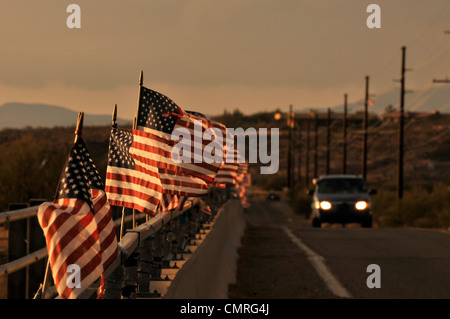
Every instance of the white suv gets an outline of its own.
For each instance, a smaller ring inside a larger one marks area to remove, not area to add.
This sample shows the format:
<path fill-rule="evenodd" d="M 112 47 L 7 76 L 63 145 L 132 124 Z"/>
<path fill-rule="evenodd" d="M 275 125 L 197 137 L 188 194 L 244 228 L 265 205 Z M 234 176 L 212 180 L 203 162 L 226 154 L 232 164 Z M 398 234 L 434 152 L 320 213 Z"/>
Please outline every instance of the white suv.
<path fill-rule="evenodd" d="M 312 227 L 321 227 L 321 223 L 340 223 L 344 225 L 347 223 L 360 223 L 362 227 L 372 227 L 372 216 L 370 195 L 375 194 L 376 190 L 369 191 L 366 182 L 361 176 L 355 175 L 328 175 L 312 180 L 316 188 L 309 193 L 313 195 L 312 208 L 313 215 Z"/>

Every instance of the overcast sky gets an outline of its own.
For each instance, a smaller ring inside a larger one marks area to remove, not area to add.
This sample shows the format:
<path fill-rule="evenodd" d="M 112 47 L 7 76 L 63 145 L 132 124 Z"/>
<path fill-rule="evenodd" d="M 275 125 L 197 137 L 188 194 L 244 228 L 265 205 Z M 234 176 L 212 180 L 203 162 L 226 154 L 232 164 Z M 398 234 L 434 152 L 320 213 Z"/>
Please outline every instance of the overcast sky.
<path fill-rule="evenodd" d="M 392 80 L 400 78 L 401 48 L 405 44 L 407 66 L 415 70 L 407 74 L 407 86 L 416 89 L 431 85 L 432 78 L 444 78 L 450 75 L 450 35 L 443 32 L 450 29 L 450 0 L 244 0 L 119 0 L 76 0 L 72 2 L 58 0 L 0 0 L 0 105 L 7 102 L 46 103 L 89 113 L 110 114 L 115 103 L 119 105 L 119 116 L 131 119 L 136 111 L 139 71 L 144 70 L 144 86 L 168 95 L 182 108 L 215 115 L 238 108 L 246 114 L 280 108 L 287 111 L 290 103 L 296 109 L 329 107 L 342 103 L 344 93 L 348 93 L 350 102 L 363 99 L 364 94 L 364 77 L 369 74 L 372 93 L 379 93 L 399 85 Z M 81 29 L 69 29 L 66 25 L 67 7 L 71 2 L 81 7 Z M 368 29 L 366 7 L 373 2 L 381 7 L 381 29 Z"/>

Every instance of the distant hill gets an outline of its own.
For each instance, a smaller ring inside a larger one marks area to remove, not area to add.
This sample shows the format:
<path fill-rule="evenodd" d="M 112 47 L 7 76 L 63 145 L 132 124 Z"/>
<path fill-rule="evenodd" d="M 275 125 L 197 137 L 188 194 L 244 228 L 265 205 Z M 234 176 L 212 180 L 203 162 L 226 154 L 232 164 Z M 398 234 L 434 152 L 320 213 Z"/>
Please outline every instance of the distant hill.
<path fill-rule="evenodd" d="M 43 104 L 8 103 L 7 103 L 0 106 L 0 129 L 9 128 L 41 127 L 52 127 L 59 126 L 63 127 L 68 126 L 75 126 L 77 120 L 78 112 L 59 106 L 55 106 Z M 85 113 L 84 116 L 84 125 L 106 125 L 111 124 L 111 115 L 96 115 Z M 118 119 L 118 122 L 123 123 L 129 123 L 130 121 Z"/>
<path fill-rule="evenodd" d="M 65 107 L 42 104 L 7 103 L 0 106 L 0 130 L 6 128 L 44 127 L 65 126 L 75 126 L 78 113 Z M 436 84 L 432 84 L 426 88 L 413 90 L 405 95 L 405 111 L 418 112 L 438 111 L 442 113 L 450 113 L 450 85 L 446 84 L 440 85 Z M 387 91 L 379 93 L 371 98 L 374 102 L 369 108 L 369 112 L 381 115 L 385 112 L 386 107 L 390 105 L 398 111 L 399 106 L 400 92 L 400 88 L 393 88 Z M 96 115 L 85 113 L 85 125 L 106 125 L 111 124 L 111 115 Z M 363 98 L 348 104 L 348 113 L 354 113 L 358 111 L 363 111 Z M 334 112 L 339 113 L 343 112 L 343 102 L 331 107 Z M 131 124 L 130 120 L 117 119 L 120 124 L 124 123 Z M 308 109 L 294 111 L 297 113 L 306 113 Z M 354 101 L 354 97 L 349 96 L 349 100 Z"/>
<path fill-rule="evenodd" d="M 450 84 L 440 85 L 434 84 L 422 89 L 414 89 L 409 93 L 405 93 L 405 111 L 418 112 L 427 112 L 436 110 L 442 113 L 450 113 Z M 384 113 L 386 108 L 391 104 L 397 111 L 399 108 L 400 92 L 400 88 L 394 88 L 384 92 L 379 93 L 375 96 L 371 97 L 374 103 L 369 106 L 369 112 L 380 115 Z M 359 111 L 363 111 L 364 107 L 363 99 L 361 97 L 357 102 L 349 103 L 348 106 L 348 112 L 353 113 Z M 340 104 L 330 107 L 333 112 L 343 113 L 343 97 L 342 99 L 342 104 Z M 349 100 L 354 100 L 354 97 L 349 96 Z M 308 110 L 296 111 L 302 113 Z"/>

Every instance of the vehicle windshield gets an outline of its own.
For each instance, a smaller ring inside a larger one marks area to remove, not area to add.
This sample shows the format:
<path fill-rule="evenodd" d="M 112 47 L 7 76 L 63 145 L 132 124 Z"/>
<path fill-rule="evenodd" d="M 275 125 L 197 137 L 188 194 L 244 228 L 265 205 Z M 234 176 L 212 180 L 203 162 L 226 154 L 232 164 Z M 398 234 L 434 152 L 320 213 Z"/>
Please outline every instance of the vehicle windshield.
<path fill-rule="evenodd" d="M 364 193 L 368 191 L 366 183 L 363 179 L 349 178 L 344 178 L 340 179 L 325 179 L 318 182 L 318 192 L 321 193 Z"/>

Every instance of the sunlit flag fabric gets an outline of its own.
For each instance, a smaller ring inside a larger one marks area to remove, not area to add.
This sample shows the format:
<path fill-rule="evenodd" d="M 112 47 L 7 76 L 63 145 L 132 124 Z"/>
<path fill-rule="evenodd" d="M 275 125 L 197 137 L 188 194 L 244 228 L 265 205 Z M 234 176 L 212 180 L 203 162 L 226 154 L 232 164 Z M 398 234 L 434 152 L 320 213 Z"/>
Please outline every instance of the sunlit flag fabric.
<path fill-rule="evenodd" d="M 108 158 L 108 162 L 106 178 L 106 191 L 111 205 L 131 208 L 152 216 L 156 214 L 163 192 L 158 172 L 158 166 L 160 163 L 160 155 L 148 151 L 152 148 L 147 146 L 152 142 L 151 136 L 142 131 L 140 135 L 136 130 L 117 129 L 113 128 L 111 132 Z"/>
<path fill-rule="evenodd" d="M 236 182 L 236 178 L 237 174 L 238 164 L 234 163 L 231 163 L 223 162 L 222 166 L 220 167 L 218 172 L 214 180 L 214 185 L 220 187 L 231 186 L 235 184 Z"/>
<path fill-rule="evenodd" d="M 165 211 L 169 211 L 179 209 L 177 210 L 182 210 L 187 199 L 187 197 L 185 196 L 172 195 L 168 194 L 164 194 L 163 197 L 161 204 L 162 202 L 162 210 Z"/>
<path fill-rule="evenodd" d="M 184 167 L 186 175 L 191 175 L 202 179 L 208 183 L 212 183 L 222 161 L 216 161 L 214 157 L 204 151 L 207 146 L 215 142 L 203 138 L 205 131 L 212 127 L 211 123 L 207 119 L 190 114 L 184 111 L 169 98 L 163 94 L 141 86 L 138 114 L 137 128 L 164 138 L 171 141 L 172 133 L 183 132 L 189 132 L 189 138 L 180 140 L 175 143 L 179 146 L 185 146 L 180 159 L 183 161 L 177 165 Z M 204 160 L 209 158 L 210 161 Z"/>
<path fill-rule="evenodd" d="M 111 204 L 117 206 L 132 208 L 144 213 L 154 216 L 161 202 L 163 194 L 198 197 L 207 195 L 208 190 L 206 182 L 199 178 L 187 174 L 187 170 L 173 161 L 171 150 L 174 143 L 148 132 L 138 130 L 112 129 L 111 133 L 106 180 L 106 191 Z"/>
<path fill-rule="evenodd" d="M 162 211 L 168 211 L 176 209 L 182 209 L 188 197 L 202 197 L 207 195 L 209 190 L 208 185 L 205 181 L 199 178 L 187 175 L 181 173 L 175 174 L 167 170 L 159 169 L 159 172 L 164 194 L 161 203 Z"/>
<path fill-rule="evenodd" d="M 208 205 L 206 206 L 201 209 L 201 213 L 205 215 L 210 217 L 212 216 L 212 212 L 210 206 Z"/>
<path fill-rule="evenodd" d="M 46 240 L 49 259 L 55 286 L 61 298 L 75 298 L 99 278 L 117 257 L 118 251 L 117 239 L 110 208 L 100 177 L 82 138 L 79 136 L 69 155 L 62 173 L 55 198 L 53 203 L 47 202 L 40 205 L 37 214 L 38 220 L 43 230 Z M 77 265 L 80 270 L 79 274 L 80 284 L 79 288 L 74 283 L 70 284 L 72 278 L 78 277 L 72 272 L 68 271 L 69 265 Z"/>
<path fill-rule="evenodd" d="M 249 163 L 245 162 L 239 164 L 237 177 L 236 178 L 236 184 L 235 186 L 238 191 L 239 196 L 241 200 L 241 203 L 244 208 L 248 208 L 250 206 L 246 196 L 247 190 L 251 185 L 251 176 L 248 172 L 248 164 Z"/>
<path fill-rule="evenodd" d="M 214 182 L 214 186 L 223 188 L 227 186 L 233 186 L 236 182 L 236 178 L 239 164 L 238 161 L 240 158 L 234 144 L 234 137 L 226 127 L 222 124 L 212 120 L 213 126 L 221 130 L 223 136 L 224 154 L 224 159 L 215 177 Z"/>
<path fill-rule="evenodd" d="M 166 194 L 189 197 L 200 197 L 208 195 L 208 185 L 203 179 L 181 172 L 175 172 L 167 169 L 159 168 L 158 170 L 160 178 L 163 191 Z"/>

